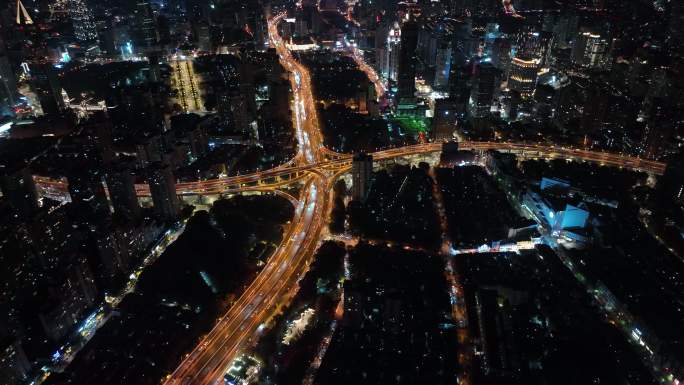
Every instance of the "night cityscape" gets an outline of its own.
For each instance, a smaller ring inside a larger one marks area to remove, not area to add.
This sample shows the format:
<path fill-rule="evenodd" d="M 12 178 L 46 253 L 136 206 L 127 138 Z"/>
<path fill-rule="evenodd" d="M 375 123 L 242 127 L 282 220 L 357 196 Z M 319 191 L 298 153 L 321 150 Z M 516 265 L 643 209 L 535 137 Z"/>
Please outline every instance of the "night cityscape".
<path fill-rule="evenodd" d="M 684 385 L 684 0 L 21 0 L 0 0 L 0 385 Z"/>

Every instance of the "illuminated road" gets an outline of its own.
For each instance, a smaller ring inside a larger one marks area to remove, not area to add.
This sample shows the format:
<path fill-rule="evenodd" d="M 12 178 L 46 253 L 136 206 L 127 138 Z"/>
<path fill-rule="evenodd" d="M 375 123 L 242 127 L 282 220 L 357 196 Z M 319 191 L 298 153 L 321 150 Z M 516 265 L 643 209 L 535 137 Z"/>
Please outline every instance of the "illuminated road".
<path fill-rule="evenodd" d="M 252 189 L 263 190 L 273 189 L 304 180 L 306 176 L 315 170 L 326 170 L 337 171 L 349 168 L 352 155 L 342 154 L 321 147 L 321 140 L 317 118 L 306 119 L 307 109 L 300 108 L 304 113 L 296 113 L 298 136 L 306 149 L 301 149 L 293 162 L 272 169 L 244 175 L 193 182 L 177 183 L 176 188 L 179 195 L 219 194 Z M 662 175 L 666 167 L 665 163 L 613 153 L 575 149 L 541 144 L 512 143 L 502 142 L 480 142 L 464 141 L 459 143 L 460 149 L 479 151 L 493 150 L 518 154 L 526 158 L 553 159 L 563 159 L 586 162 Z M 385 160 L 415 155 L 427 154 L 441 151 L 441 143 L 427 143 L 383 150 L 372 153 L 375 160 Z M 35 181 L 42 195 L 58 200 L 69 194 L 66 180 L 34 176 Z M 150 196 L 149 185 L 139 183 L 136 187 L 137 195 L 143 197 Z M 305 134 L 315 129 L 315 134 Z M 302 100 L 301 95 L 294 100 Z M 314 103 L 309 98 L 309 106 Z"/>
<path fill-rule="evenodd" d="M 192 60 L 177 59 L 170 62 L 172 70 L 172 84 L 178 89 L 178 94 L 176 97 L 184 112 L 204 112 L 204 107 L 198 86 L 199 84 L 198 76 L 195 74 Z"/>
<path fill-rule="evenodd" d="M 277 25 L 285 15 L 281 14 L 269 21 L 269 36 L 283 66 L 290 74 L 294 96 L 293 117 L 299 148 L 292 162 L 273 169 L 240 176 L 176 184 L 179 195 L 215 194 L 253 190 L 273 190 L 296 182 L 303 185 L 298 199 L 287 198 L 296 205 L 295 214 L 285 233 L 283 240 L 260 273 L 228 311 L 219 319 L 216 325 L 180 363 L 178 367 L 163 381 L 167 385 L 210 385 L 221 379 L 233 359 L 258 339 L 262 325 L 266 325 L 275 314 L 287 305 L 296 292 L 298 280 L 304 275 L 315 251 L 329 215 L 332 187 L 336 177 L 350 169 L 351 155 L 339 154 L 324 148 L 308 70 L 293 58 L 278 35 Z M 493 150 L 516 153 L 530 158 L 563 159 L 592 162 L 604 165 L 662 174 L 666 165 L 662 163 L 615 154 L 535 144 L 484 142 L 459 142 L 460 149 Z M 377 161 L 441 151 L 441 143 L 429 143 L 377 151 L 372 154 Z M 38 187 L 56 196 L 67 193 L 66 181 L 35 177 Z M 177 61 L 174 65 L 183 83 L 183 93 L 193 95 L 192 69 Z M 150 196 L 149 186 L 136 185 L 138 196 Z"/>
<path fill-rule="evenodd" d="M 380 78 L 375 70 L 371 66 L 366 63 L 364 59 L 363 54 L 357 47 L 351 47 L 351 56 L 361 71 L 363 71 L 374 86 L 378 101 L 382 99 L 386 91 L 385 85 Z"/>
<path fill-rule="evenodd" d="M 324 149 L 312 92 L 309 72 L 292 57 L 277 33 L 277 25 L 284 15 L 280 15 L 269 22 L 269 35 L 284 67 L 290 74 L 294 94 L 293 119 L 299 146 L 294 162 L 279 168 L 236 177 L 177 184 L 178 194 L 198 194 L 217 193 L 231 188 L 256 188 L 245 184 L 260 184 L 259 188 L 276 188 L 296 180 L 303 185 L 294 217 L 284 236 L 283 241 L 264 268 L 231 308 L 218 320 L 217 324 L 197 345 L 165 380 L 166 385 L 208 385 L 220 380 L 234 358 L 256 341 L 261 330 L 278 311 L 287 305 L 296 292 L 298 280 L 303 276 L 314 253 L 329 214 L 332 186 L 337 176 L 349 169 L 351 156 L 337 153 Z M 520 153 L 532 157 L 584 160 L 603 164 L 660 173 L 665 169 L 663 164 L 612 154 L 537 145 L 485 142 L 461 142 L 460 147 L 465 149 L 482 150 L 492 149 Z M 380 160 L 412 155 L 432 153 L 441 150 L 441 142 L 384 150 L 373 153 L 374 158 Z M 137 190 L 141 195 L 149 193 L 142 187 Z M 288 180 L 280 179 L 285 175 L 296 175 Z"/>
<path fill-rule="evenodd" d="M 311 169 L 305 180 L 293 218 L 280 246 L 270 258 L 264 268 L 231 308 L 218 321 L 217 325 L 200 341 L 195 349 L 185 357 L 176 370 L 165 379 L 165 385 L 213 384 L 222 378 L 232 360 L 258 336 L 260 326 L 266 324 L 279 309 L 286 305 L 296 292 L 298 280 L 303 276 L 318 244 L 319 236 L 329 213 L 330 194 L 334 180 L 321 171 Z M 293 88 L 295 95 L 294 121 L 299 141 L 299 151 L 295 159 L 296 167 L 314 164 L 324 158 L 319 150 L 322 146 L 316 111 L 311 92 L 308 72 L 289 54 L 277 33 L 277 24 L 284 15 L 280 15 L 269 22 L 269 35 L 279 54 L 283 65 L 292 75 Z M 208 181 L 207 186 L 213 186 L 216 181 Z"/>

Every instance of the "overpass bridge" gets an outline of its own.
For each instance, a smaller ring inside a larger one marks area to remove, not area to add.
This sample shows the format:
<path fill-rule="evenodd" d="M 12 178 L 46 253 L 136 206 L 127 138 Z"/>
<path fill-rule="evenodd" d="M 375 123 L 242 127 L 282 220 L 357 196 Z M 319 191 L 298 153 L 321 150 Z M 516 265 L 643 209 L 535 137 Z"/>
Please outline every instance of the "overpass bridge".
<path fill-rule="evenodd" d="M 208 195 L 246 191 L 273 190 L 301 182 L 313 171 L 345 171 L 351 167 L 352 155 L 340 153 L 321 147 L 320 152 L 323 156 L 323 160 L 313 163 L 300 162 L 295 159 L 278 167 L 243 175 L 189 182 L 180 182 L 175 185 L 178 195 Z M 461 141 L 458 149 L 478 151 L 493 150 L 517 155 L 527 159 L 533 158 L 544 159 L 561 159 L 594 163 L 606 166 L 615 167 L 658 175 L 662 175 L 666 167 L 666 163 L 615 153 L 587 150 L 551 145 L 527 143 L 495 142 Z M 442 143 L 436 142 L 380 150 L 372 153 L 374 160 L 387 160 L 416 155 L 424 155 L 442 151 Z M 60 200 L 66 200 L 68 195 L 68 183 L 65 178 L 56 179 L 39 176 L 33 176 L 41 195 Z M 148 184 L 135 184 L 138 197 L 150 197 L 150 189 Z"/>

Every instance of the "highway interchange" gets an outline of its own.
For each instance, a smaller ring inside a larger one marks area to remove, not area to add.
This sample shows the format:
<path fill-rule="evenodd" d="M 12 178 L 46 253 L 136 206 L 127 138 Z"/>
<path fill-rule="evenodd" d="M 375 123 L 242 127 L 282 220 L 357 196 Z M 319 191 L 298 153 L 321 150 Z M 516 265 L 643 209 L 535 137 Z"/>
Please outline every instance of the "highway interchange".
<path fill-rule="evenodd" d="M 296 206 L 294 217 L 284 235 L 282 242 L 257 277 L 223 316 L 218 319 L 215 326 L 164 380 L 165 385 L 202 385 L 215 384 L 221 379 L 234 358 L 256 341 L 261 331 L 276 313 L 289 303 L 296 291 L 298 282 L 306 272 L 316 250 L 330 212 L 332 187 L 336 179 L 351 168 L 351 155 L 338 153 L 324 148 L 312 91 L 309 71 L 292 56 L 279 36 L 277 26 L 286 14 L 281 14 L 269 20 L 268 31 L 272 47 L 276 48 L 282 65 L 290 74 L 293 93 L 293 118 L 299 145 L 297 154 L 293 160 L 276 168 L 245 175 L 176 184 L 178 195 L 217 194 L 255 190 L 272 190 L 296 183 L 302 184 L 298 199 L 287 196 Z M 664 172 L 665 164 L 624 155 L 536 144 L 492 142 L 459 142 L 459 148 L 478 151 L 495 150 L 520 154 L 526 157 L 553 158 L 593 162 L 608 166 L 637 170 L 659 175 Z M 441 151 L 442 143 L 429 143 L 377 151 L 372 154 L 376 161 Z M 51 191 L 52 195 L 67 194 L 68 189 L 65 181 L 35 176 L 38 187 L 43 191 Z M 149 185 L 141 184 L 135 186 L 139 196 L 150 196 Z"/>

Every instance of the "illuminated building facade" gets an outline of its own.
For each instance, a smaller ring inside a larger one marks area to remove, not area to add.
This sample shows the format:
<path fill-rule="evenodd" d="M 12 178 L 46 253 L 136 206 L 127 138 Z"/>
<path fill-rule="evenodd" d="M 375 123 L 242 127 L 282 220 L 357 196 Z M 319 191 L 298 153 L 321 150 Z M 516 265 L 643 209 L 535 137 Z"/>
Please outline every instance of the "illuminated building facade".
<path fill-rule="evenodd" d="M 97 42 L 98 37 L 95 20 L 91 11 L 84 0 L 69 0 L 68 6 L 68 10 L 73 26 L 75 38 L 80 42 Z"/>
<path fill-rule="evenodd" d="M 395 26 L 389 30 L 387 37 L 386 44 L 380 48 L 379 63 L 382 77 L 396 82 L 398 78 L 399 55 L 401 42 L 401 30 L 397 23 Z"/>
<path fill-rule="evenodd" d="M 509 89 L 519 92 L 523 96 L 529 96 L 533 94 L 536 86 L 537 78 L 537 73 L 539 64 L 537 60 L 533 59 L 525 59 L 517 57 L 514 57 L 511 62 L 508 84 Z"/>
<path fill-rule="evenodd" d="M 368 196 L 371 182 L 373 167 L 373 156 L 366 154 L 360 153 L 355 155 L 354 154 L 352 165 L 352 199 L 358 201 L 364 202 Z"/>
<path fill-rule="evenodd" d="M 458 112 L 458 108 L 454 100 L 450 99 L 438 99 L 435 103 L 434 117 L 432 123 L 432 134 L 435 141 L 452 140 L 456 129 Z"/>
<path fill-rule="evenodd" d="M 575 64 L 586 68 L 595 69 L 607 69 L 607 67 L 610 63 L 609 44 L 608 40 L 600 35 L 589 32 L 583 32 L 577 37 L 573 51 L 573 60 Z"/>

